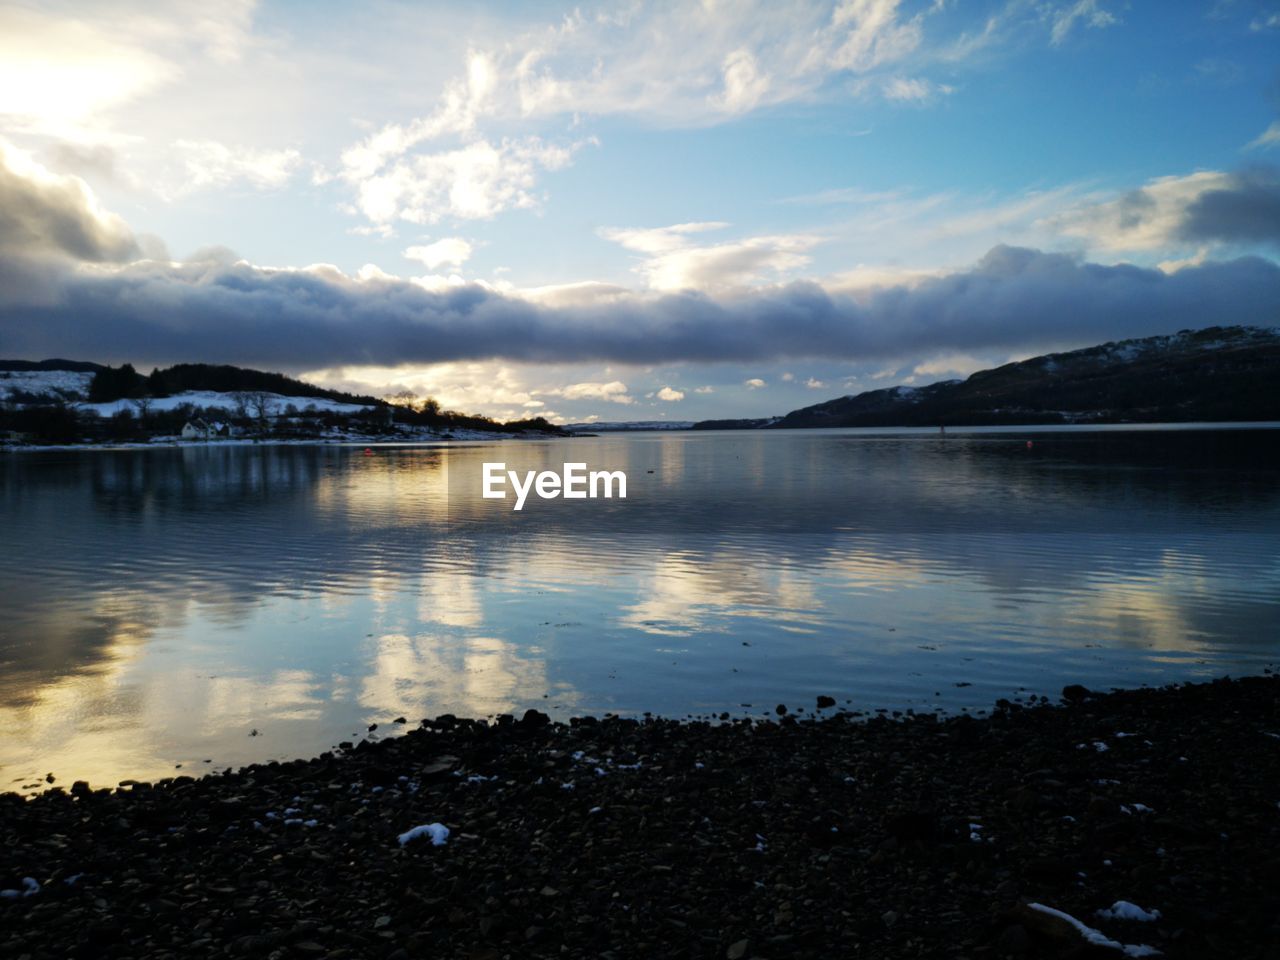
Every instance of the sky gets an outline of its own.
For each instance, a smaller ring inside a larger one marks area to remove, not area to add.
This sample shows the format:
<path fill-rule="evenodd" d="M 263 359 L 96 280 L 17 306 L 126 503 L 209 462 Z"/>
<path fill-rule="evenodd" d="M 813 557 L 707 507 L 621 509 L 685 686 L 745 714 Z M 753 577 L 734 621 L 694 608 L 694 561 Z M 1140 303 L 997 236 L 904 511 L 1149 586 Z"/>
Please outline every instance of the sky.
<path fill-rule="evenodd" d="M 507 418 L 541 415 L 562 422 L 768 416 L 861 390 L 948 379 L 1039 353 L 1217 324 L 1280 323 L 1280 0 L 916 0 L 565 4 L 497 3 L 46 2 L 0 4 L 0 357 L 130 362 L 141 369 L 178 362 L 222 362 L 286 372 L 361 394 L 435 396 L 445 407 Z"/>

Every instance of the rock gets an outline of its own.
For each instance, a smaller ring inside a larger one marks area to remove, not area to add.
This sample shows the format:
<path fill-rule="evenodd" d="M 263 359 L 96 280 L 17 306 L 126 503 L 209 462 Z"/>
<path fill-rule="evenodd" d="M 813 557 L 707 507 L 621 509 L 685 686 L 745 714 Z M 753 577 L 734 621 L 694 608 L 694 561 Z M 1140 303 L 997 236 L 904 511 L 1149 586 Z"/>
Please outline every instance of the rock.
<path fill-rule="evenodd" d="M 747 954 L 750 944 L 749 940 L 744 939 L 735 942 L 728 947 L 725 953 L 726 960 L 742 960 Z"/>
<path fill-rule="evenodd" d="M 993 945 L 997 952 L 1006 955 L 1020 956 L 1029 952 L 1032 947 L 1031 938 L 1026 929 L 1020 924 L 1014 924 L 1005 928 L 996 939 Z"/>
<path fill-rule="evenodd" d="M 1085 686 L 1078 684 L 1071 684 L 1064 687 L 1062 691 L 1062 698 L 1069 703 L 1078 703 L 1083 701 L 1090 696 L 1090 691 Z"/>
<path fill-rule="evenodd" d="M 824 709 L 836 706 L 836 700 L 832 697 L 825 695 L 819 695 L 816 699 L 817 709 Z"/>
<path fill-rule="evenodd" d="M 550 717 L 546 714 L 533 709 L 528 709 L 523 715 L 520 722 L 521 726 L 530 729 L 539 729 L 550 725 L 551 721 Z"/>

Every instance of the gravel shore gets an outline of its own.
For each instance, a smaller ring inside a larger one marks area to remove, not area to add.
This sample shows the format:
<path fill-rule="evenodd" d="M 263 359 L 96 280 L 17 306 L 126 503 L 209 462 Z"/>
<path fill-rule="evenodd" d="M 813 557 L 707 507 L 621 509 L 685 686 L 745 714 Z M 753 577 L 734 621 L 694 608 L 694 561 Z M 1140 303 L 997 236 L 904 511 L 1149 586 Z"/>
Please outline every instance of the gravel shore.
<path fill-rule="evenodd" d="M 1000 704 L 988 717 L 858 717 L 809 703 L 770 722 L 703 722 L 586 718 L 561 726 L 534 712 L 494 723 L 439 717 L 400 737 L 348 745 L 314 759 L 100 790 L 84 784 L 35 796 L 0 795 L 0 957 L 526 958 L 1051 957 L 1278 957 L 1280 949 L 1280 677 L 1267 677 L 1099 695 L 1068 687 L 1061 705 Z"/>

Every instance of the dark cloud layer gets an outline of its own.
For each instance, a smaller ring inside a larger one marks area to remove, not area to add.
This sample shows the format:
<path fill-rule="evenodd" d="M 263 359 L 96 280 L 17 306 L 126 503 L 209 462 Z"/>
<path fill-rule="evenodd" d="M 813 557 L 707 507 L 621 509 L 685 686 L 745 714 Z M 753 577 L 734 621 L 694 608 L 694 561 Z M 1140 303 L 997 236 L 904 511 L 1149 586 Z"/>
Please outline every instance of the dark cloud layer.
<path fill-rule="evenodd" d="M 1195 241 L 1209 241 L 1280 244 L 1280 172 L 1273 168 L 1260 168 L 1233 175 L 1231 187 L 1205 192 L 1187 206 L 1180 231 L 1182 238 Z"/>
<path fill-rule="evenodd" d="M 15 169 L 7 155 L 0 167 L 0 356 L 24 358 L 59 356 L 150 365 L 182 361 L 228 362 L 294 371 L 358 363 L 385 365 L 496 358 L 528 362 L 613 362 L 638 364 L 815 358 L 861 360 L 896 359 L 947 350 L 1031 350 L 1219 324 L 1274 324 L 1280 320 L 1280 266 L 1254 256 L 1188 267 L 1172 274 L 1126 265 L 1104 266 L 1028 249 L 997 246 L 971 269 L 854 299 L 806 281 L 717 299 L 698 293 L 658 295 L 617 293 L 569 306 L 540 304 L 475 284 L 434 291 L 401 279 L 354 280 L 333 269 L 273 270 L 254 267 L 216 249 L 192 262 L 134 261 L 139 245 L 122 221 L 98 211 L 81 181 Z M 1198 200 L 1189 220 L 1204 236 L 1272 236 L 1275 175 L 1260 173 Z"/>
<path fill-rule="evenodd" d="M 108 272 L 69 269 L 58 275 L 44 303 L 0 301 L 0 355 L 26 357 L 61 355 L 149 364 L 188 360 L 250 364 L 293 370 L 354 363 L 392 364 L 495 358 L 531 362 L 607 361 L 629 363 L 744 361 L 807 357 L 865 359 L 889 358 L 942 349 L 1020 349 L 1137 336 L 1211 324 L 1273 324 L 1280 320 L 1280 267 L 1265 259 L 1249 257 L 1185 268 L 1173 274 L 1126 265 L 1103 266 L 1023 248 L 996 247 L 971 270 L 881 292 L 862 303 L 803 282 L 719 301 L 700 294 L 618 297 L 595 305 L 553 309 L 471 284 L 436 293 L 404 281 L 355 282 L 334 271 L 265 271 L 243 263 L 136 264 Z"/>

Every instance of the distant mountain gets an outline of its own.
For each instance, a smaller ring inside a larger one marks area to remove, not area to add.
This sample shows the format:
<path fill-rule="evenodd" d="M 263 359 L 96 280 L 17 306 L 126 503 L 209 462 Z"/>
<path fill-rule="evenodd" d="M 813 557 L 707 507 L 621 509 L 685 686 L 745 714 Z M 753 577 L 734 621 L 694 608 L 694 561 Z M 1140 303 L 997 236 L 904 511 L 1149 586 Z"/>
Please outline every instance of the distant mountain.
<path fill-rule="evenodd" d="M 564 430 L 575 433 L 588 432 L 594 433 L 607 432 L 663 430 L 689 430 L 693 425 L 693 421 L 662 421 L 581 422 L 564 425 Z"/>
<path fill-rule="evenodd" d="M 899 426 L 1280 420 L 1280 329 L 1251 327 L 1212 327 L 1203 330 L 1108 343 L 1084 349 L 1046 355 L 974 373 L 966 379 L 945 381 L 921 387 L 897 386 L 838 398 L 797 410 L 766 425 L 777 427 Z"/>
<path fill-rule="evenodd" d="M 62 359 L 49 359 L 41 361 L 13 360 L 0 360 L 0 372 L 67 371 L 81 373 L 95 373 L 103 369 L 103 365 L 86 361 L 74 361 Z"/>

